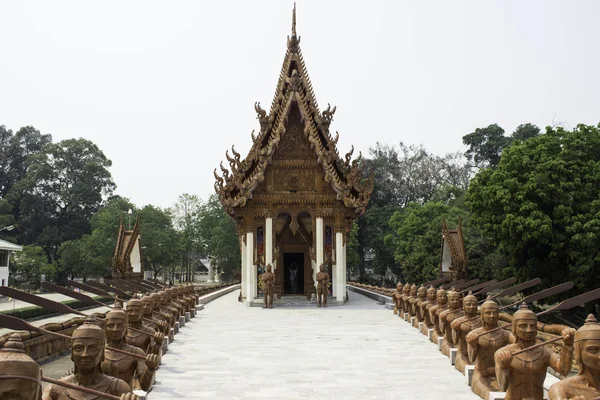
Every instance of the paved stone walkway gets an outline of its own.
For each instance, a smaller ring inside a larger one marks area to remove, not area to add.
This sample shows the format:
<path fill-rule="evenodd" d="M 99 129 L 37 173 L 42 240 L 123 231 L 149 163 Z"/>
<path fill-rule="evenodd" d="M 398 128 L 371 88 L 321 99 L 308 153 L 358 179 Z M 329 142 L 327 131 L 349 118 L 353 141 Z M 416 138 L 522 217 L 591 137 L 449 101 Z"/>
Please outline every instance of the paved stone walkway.
<path fill-rule="evenodd" d="M 182 328 L 163 359 L 163 363 L 157 374 L 157 384 L 149 396 L 150 400 L 211 398 L 222 399 L 437 399 L 475 400 L 480 399 L 471 392 L 463 377 L 438 350 L 436 346 L 407 323 L 394 316 L 390 310 L 359 294 L 349 292 L 349 301 L 346 306 L 323 309 L 291 308 L 260 309 L 247 307 L 237 301 L 238 292 L 236 291 L 206 305 L 204 310 Z"/>

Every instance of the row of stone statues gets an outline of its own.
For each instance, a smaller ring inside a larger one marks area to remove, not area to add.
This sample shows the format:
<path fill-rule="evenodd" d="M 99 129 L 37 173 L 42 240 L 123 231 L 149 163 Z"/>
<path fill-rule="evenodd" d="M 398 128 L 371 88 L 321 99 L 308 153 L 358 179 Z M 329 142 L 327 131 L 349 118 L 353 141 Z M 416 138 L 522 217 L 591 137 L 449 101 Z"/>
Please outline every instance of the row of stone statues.
<path fill-rule="evenodd" d="M 489 297 L 479 306 L 478 298 L 469 292 L 464 298 L 458 290 L 429 287 L 398 283 L 396 292 L 392 296 L 394 304 L 394 314 L 403 317 L 440 346 L 441 352 L 447 356 L 455 355 L 455 368 L 464 374 L 473 368 L 471 386 L 474 393 L 487 400 L 492 392 L 503 392 L 506 400 L 528 399 L 533 400 L 542 400 L 544 395 L 543 385 L 548 367 L 564 376 L 570 372 L 574 356 L 580 374 L 557 382 L 548 390 L 549 400 L 578 399 L 595 399 L 600 397 L 600 326 L 592 313 L 588 317 L 585 324 L 578 330 L 562 325 L 546 325 L 539 322 L 536 314 L 523 303 L 512 316 L 501 312 L 499 304 Z M 539 331 L 561 336 L 562 345 L 558 354 L 535 342 Z"/>
<path fill-rule="evenodd" d="M 198 298 L 192 285 L 183 285 L 164 289 L 145 295 L 141 299 L 133 298 L 127 302 L 125 311 L 118 299 L 111 310 L 103 318 L 87 317 L 81 325 L 73 331 L 71 338 L 71 358 L 74 364 L 73 373 L 45 387 L 40 397 L 44 400 L 53 400 L 111 398 L 118 396 L 122 400 L 132 400 L 137 398 L 132 391 L 138 389 L 149 391 L 153 385 L 155 372 L 160 364 L 160 359 L 164 351 L 163 344 L 164 338 L 187 311 L 193 315 Z M 25 353 L 20 333 L 13 333 L 0 351 L 0 399 L 39 400 L 41 391 L 41 371 L 39 365 Z"/>

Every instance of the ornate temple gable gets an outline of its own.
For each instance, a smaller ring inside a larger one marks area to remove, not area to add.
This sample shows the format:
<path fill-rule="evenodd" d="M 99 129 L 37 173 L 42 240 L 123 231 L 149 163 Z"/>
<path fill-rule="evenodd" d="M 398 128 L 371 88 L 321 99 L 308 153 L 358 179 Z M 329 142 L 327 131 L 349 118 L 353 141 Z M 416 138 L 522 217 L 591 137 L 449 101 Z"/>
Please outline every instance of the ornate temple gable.
<path fill-rule="evenodd" d="M 112 262 L 113 266 L 113 277 L 119 278 L 124 277 L 130 278 L 134 276 L 134 270 L 131 261 L 134 249 L 140 253 L 139 259 L 141 260 L 141 249 L 138 242 L 140 233 L 139 219 L 137 219 L 132 230 L 126 230 L 122 220 L 121 220 L 114 254 Z"/>
<path fill-rule="evenodd" d="M 287 50 L 271 107 L 268 114 L 257 102 L 255 108 L 260 125 L 260 132 L 256 135 L 252 134 L 253 144 L 246 158 L 242 160 L 240 154 L 232 147 L 232 157 L 226 152 L 231 172 L 221 164 L 221 176 L 215 171 L 215 189 L 220 198 L 221 203 L 232 216 L 235 208 L 245 207 L 259 186 L 258 193 L 265 193 L 264 183 L 268 166 L 286 165 L 290 169 L 293 162 L 306 165 L 303 161 L 309 159 L 308 150 L 316 161 L 316 170 L 322 171 L 323 181 L 331 186 L 331 191 L 344 206 L 353 209 L 355 214 L 361 215 L 365 211 L 374 183 L 372 178 L 363 184 L 360 157 L 351 162 L 353 149 L 342 160 L 336 147 L 339 135 L 331 136 L 329 129 L 336 109 L 329 106 L 324 111 L 320 112 L 300 48 L 300 38 L 296 33 L 296 12 L 294 7 L 292 22 L 292 36 L 288 37 Z M 285 183 L 286 187 L 303 184 L 302 177 L 297 180 L 291 177 Z"/>
<path fill-rule="evenodd" d="M 467 273 L 467 266 L 468 260 L 466 255 L 461 220 L 459 216 L 458 220 L 457 229 L 449 231 L 446 220 L 442 220 L 442 256 L 441 271 L 443 275 L 449 275 L 454 279 L 461 279 L 466 277 Z"/>

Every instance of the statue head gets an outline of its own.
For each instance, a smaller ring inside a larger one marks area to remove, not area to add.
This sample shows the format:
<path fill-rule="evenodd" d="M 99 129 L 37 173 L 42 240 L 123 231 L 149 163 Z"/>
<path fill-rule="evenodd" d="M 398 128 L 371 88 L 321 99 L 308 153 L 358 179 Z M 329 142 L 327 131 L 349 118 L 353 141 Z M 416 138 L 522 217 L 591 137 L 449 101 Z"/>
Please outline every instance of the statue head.
<path fill-rule="evenodd" d="M 401 282 L 398 282 L 396 288 L 397 292 L 402 292 L 403 286 Z"/>
<path fill-rule="evenodd" d="M 106 331 L 106 335 L 109 341 L 118 341 L 122 340 L 126 336 L 127 330 L 128 316 L 126 312 L 122 310 L 120 303 L 115 303 L 113 310 L 109 311 L 106 315 L 106 325 L 105 329 Z"/>
<path fill-rule="evenodd" d="M 418 288 L 416 284 L 413 284 L 410 288 L 410 295 L 412 296 L 416 296 L 418 291 Z"/>
<path fill-rule="evenodd" d="M 535 313 L 529 309 L 526 303 L 522 303 L 518 311 L 513 314 L 512 329 L 513 335 L 519 340 L 526 342 L 531 342 L 535 341 L 537 334 L 537 317 Z"/>
<path fill-rule="evenodd" d="M 448 298 L 446 290 L 441 287 L 437 290 L 436 296 L 437 298 L 437 304 L 443 307 L 444 306 L 447 304 L 448 300 Z"/>
<path fill-rule="evenodd" d="M 95 323 L 93 319 L 89 318 L 80 326 L 73 331 L 72 336 L 72 350 L 71 359 L 75 365 L 75 372 L 92 371 L 97 368 L 100 368 L 100 364 L 104 358 L 104 352 L 106 340 L 106 335 L 103 329 Z"/>
<path fill-rule="evenodd" d="M 600 325 L 593 314 L 589 314 L 583 326 L 577 330 L 574 336 L 574 358 L 577 363 L 580 375 L 586 371 L 590 371 L 593 376 L 600 376 Z"/>
<path fill-rule="evenodd" d="M 481 318 L 483 323 L 489 326 L 495 327 L 497 324 L 499 316 L 499 305 L 493 300 L 490 295 L 486 300 L 481 306 Z"/>
<path fill-rule="evenodd" d="M 158 308 L 162 301 L 162 298 L 158 291 L 150 294 L 150 297 L 153 301 L 153 309 L 154 309 Z"/>
<path fill-rule="evenodd" d="M 272 272 L 272 268 L 271 264 L 267 264 L 266 269 L 267 272 Z"/>
<path fill-rule="evenodd" d="M 163 291 L 158 292 L 158 294 L 160 297 L 160 304 L 162 305 L 166 305 L 169 299 L 168 300 L 168 296 L 167 291 L 163 290 Z"/>
<path fill-rule="evenodd" d="M 418 297 L 422 299 L 425 299 L 427 295 L 427 291 L 425 287 L 424 286 L 420 286 L 418 289 Z"/>
<path fill-rule="evenodd" d="M 142 297 L 141 301 L 142 305 L 142 310 L 143 314 L 147 315 L 151 313 L 154 307 L 154 299 L 151 295 L 149 296 L 147 295 Z"/>
<path fill-rule="evenodd" d="M 448 291 L 447 295 L 449 308 L 452 310 L 457 310 L 461 308 L 462 302 L 460 295 L 459 291 L 458 293 L 454 288 L 452 288 Z"/>
<path fill-rule="evenodd" d="M 142 317 L 143 309 L 143 305 L 142 301 L 136 298 L 133 298 L 127 302 L 126 312 L 128 316 L 128 321 L 137 322 L 141 321 Z"/>
<path fill-rule="evenodd" d="M 321 264 L 319 268 L 320 272 L 325 272 L 325 265 L 323 264 Z"/>
<path fill-rule="evenodd" d="M 432 284 L 427 290 L 427 299 L 431 302 L 437 301 L 436 300 L 436 290 Z"/>
<path fill-rule="evenodd" d="M 478 301 L 471 291 L 469 291 L 468 295 L 464 297 L 462 302 L 463 304 L 463 309 L 466 315 L 472 317 L 476 315 L 477 311 Z"/>
<path fill-rule="evenodd" d="M 0 399 L 25 400 L 37 400 L 41 394 L 41 371 L 39 365 L 30 357 L 25 352 L 21 338 L 18 333 L 13 333 L 8 340 L 0 350 Z"/>
<path fill-rule="evenodd" d="M 404 295 L 410 295 L 411 287 L 411 285 L 407 283 L 407 284 L 404 285 L 403 290 Z"/>

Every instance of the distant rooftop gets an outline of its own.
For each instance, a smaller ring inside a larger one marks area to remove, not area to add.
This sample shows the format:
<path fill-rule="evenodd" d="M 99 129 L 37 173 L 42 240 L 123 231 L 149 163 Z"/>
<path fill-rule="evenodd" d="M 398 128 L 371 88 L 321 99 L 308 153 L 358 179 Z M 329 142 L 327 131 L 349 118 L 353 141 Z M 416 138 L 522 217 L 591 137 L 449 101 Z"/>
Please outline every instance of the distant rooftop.
<path fill-rule="evenodd" d="M 18 251 L 22 251 L 23 249 L 23 247 L 10 242 L 6 241 L 0 239 L 0 250 Z"/>

